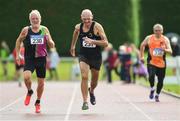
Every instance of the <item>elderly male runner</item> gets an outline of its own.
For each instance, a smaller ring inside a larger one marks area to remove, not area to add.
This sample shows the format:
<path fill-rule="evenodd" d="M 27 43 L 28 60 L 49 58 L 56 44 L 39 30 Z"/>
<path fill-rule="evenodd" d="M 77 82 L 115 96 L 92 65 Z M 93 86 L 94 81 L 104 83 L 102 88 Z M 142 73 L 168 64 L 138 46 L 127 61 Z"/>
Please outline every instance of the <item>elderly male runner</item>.
<path fill-rule="evenodd" d="M 166 53 L 172 53 L 172 50 L 170 44 L 169 39 L 163 35 L 163 26 L 160 24 L 155 24 L 153 27 L 154 34 L 147 36 L 141 44 L 140 50 L 141 60 L 144 61 L 144 52 L 145 46 L 148 46 L 149 51 L 148 52 L 147 65 L 149 76 L 149 81 L 151 89 L 150 93 L 149 98 L 152 99 L 154 98 L 154 94 L 155 90 L 154 86 L 155 80 L 155 75 L 157 76 L 158 80 L 156 92 L 155 99 L 156 102 L 159 102 L 159 95 L 163 86 L 163 82 L 165 77 L 166 65 Z"/>
<path fill-rule="evenodd" d="M 90 97 L 90 101 L 92 105 L 96 105 L 96 101 L 94 93 L 94 89 L 96 88 L 98 81 L 100 67 L 102 62 L 101 51 L 101 47 L 105 47 L 108 45 L 108 41 L 103 28 L 99 23 L 92 20 L 93 19 L 93 15 L 90 9 L 84 9 L 81 14 L 81 17 L 82 23 L 77 24 L 74 31 L 71 45 L 70 52 L 72 56 L 75 56 L 75 48 L 77 40 L 79 40 L 80 44 L 79 61 L 80 68 L 81 72 L 82 81 L 81 82 L 81 88 L 83 100 L 83 103 L 82 110 L 86 110 L 89 108 L 88 105 L 87 99 L 88 97 L 88 92 L 89 90 Z M 88 86 L 88 77 L 89 69 L 91 72 L 91 83 L 89 89 Z"/>
<path fill-rule="evenodd" d="M 25 49 L 25 53 L 24 58 L 25 58 L 24 75 L 24 81 L 28 91 L 24 102 L 26 104 L 24 105 L 29 105 L 31 97 L 33 93 L 33 91 L 31 87 L 32 82 L 31 79 L 32 74 L 36 69 L 37 81 L 38 79 L 37 95 L 37 99 L 35 103 L 35 111 L 36 113 L 40 113 L 40 101 L 44 88 L 44 83 L 46 72 L 46 57 L 47 53 L 46 49 L 46 45 L 47 43 L 49 47 L 52 48 L 55 46 L 54 42 L 51 37 L 50 33 L 47 27 L 41 25 L 41 16 L 38 10 L 32 10 L 29 15 L 29 18 L 31 25 L 23 28 L 19 36 L 16 41 L 16 47 L 17 55 L 16 60 L 19 61 L 20 61 L 21 57 L 19 54 L 20 50 L 20 45 L 23 41 Z"/>

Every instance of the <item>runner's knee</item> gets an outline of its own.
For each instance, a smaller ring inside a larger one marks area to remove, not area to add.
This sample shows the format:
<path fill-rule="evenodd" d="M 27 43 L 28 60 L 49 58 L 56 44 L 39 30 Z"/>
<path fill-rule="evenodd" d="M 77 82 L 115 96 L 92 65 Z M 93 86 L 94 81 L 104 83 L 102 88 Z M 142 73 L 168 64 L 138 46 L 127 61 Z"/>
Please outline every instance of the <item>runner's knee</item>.
<path fill-rule="evenodd" d="M 88 76 L 86 75 L 82 75 L 82 80 L 88 80 Z"/>
<path fill-rule="evenodd" d="M 30 75 L 24 75 L 24 80 L 26 81 L 30 81 L 31 78 Z"/>

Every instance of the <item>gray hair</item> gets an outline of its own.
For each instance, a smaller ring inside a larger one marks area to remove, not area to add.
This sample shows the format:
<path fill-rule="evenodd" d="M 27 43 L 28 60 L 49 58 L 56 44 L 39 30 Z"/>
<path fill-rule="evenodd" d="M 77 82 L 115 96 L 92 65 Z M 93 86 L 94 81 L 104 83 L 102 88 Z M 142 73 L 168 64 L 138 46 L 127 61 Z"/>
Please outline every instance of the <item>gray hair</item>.
<path fill-rule="evenodd" d="M 153 29 L 160 28 L 162 30 L 163 30 L 163 26 L 162 25 L 158 23 L 159 24 L 155 24 L 153 27 Z"/>
<path fill-rule="evenodd" d="M 39 11 L 37 10 L 32 10 L 29 14 L 29 20 L 31 18 L 32 14 L 36 14 L 41 21 L 41 16 Z"/>

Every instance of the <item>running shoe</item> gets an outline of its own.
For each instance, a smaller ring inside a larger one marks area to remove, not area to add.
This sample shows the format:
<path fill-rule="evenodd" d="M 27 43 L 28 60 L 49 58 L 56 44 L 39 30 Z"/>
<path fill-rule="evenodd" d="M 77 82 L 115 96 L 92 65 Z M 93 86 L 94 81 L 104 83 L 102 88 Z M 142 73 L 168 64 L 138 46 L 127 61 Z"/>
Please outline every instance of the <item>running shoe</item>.
<path fill-rule="evenodd" d="M 89 109 L 88 104 L 87 102 L 84 102 L 82 108 L 82 110 L 88 110 Z"/>
<path fill-rule="evenodd" d="M 40 107 L 40 103 L 36 103 L 38 104 L 35 104 L 35 111 L 36 113 L 40 113 L 41 112 Z"/>
<path fill-rule="evenodd" d="M 31 91 L 31 92 L 27 94 L 25 99 L 24 102 L 25 105 L 28 106 L 30 102 L 32 94 L 33 94 L 33 91 Z"/>
<path fill-rule="evenodd" d="M 151 90 L 150 93 L 149 98 L 152 99 L 154 98 L 154 91 L 156 90 Z"/>
<path fill-rule="evenodd" d="M 89 91 L 90 99 L 91 104 L 94 105 L 96 104 L 96 100 L 94 94 L 90 92 L 90 88 L 87 90 Z"/>
<path fill-rule="evenodd" d="M 159 97 L 157 94 L 155 97 L 155 101 L 158 102 L 160 102 Z"/>

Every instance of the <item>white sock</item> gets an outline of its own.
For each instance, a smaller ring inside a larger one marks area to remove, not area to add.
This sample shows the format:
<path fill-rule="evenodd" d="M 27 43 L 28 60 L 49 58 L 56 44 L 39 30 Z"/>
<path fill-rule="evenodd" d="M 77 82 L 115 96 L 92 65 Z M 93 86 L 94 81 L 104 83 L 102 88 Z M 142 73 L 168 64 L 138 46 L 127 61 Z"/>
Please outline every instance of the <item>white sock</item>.
<path fill-rule="evenodd" d="M 153 87 L 151 87 L 150 90 L 153 91 L 156 89 Z"/>
<path fill-rule="evenodd" d="M 158 96 L 160 95 L 156 93 L 156 96 Z"/>

